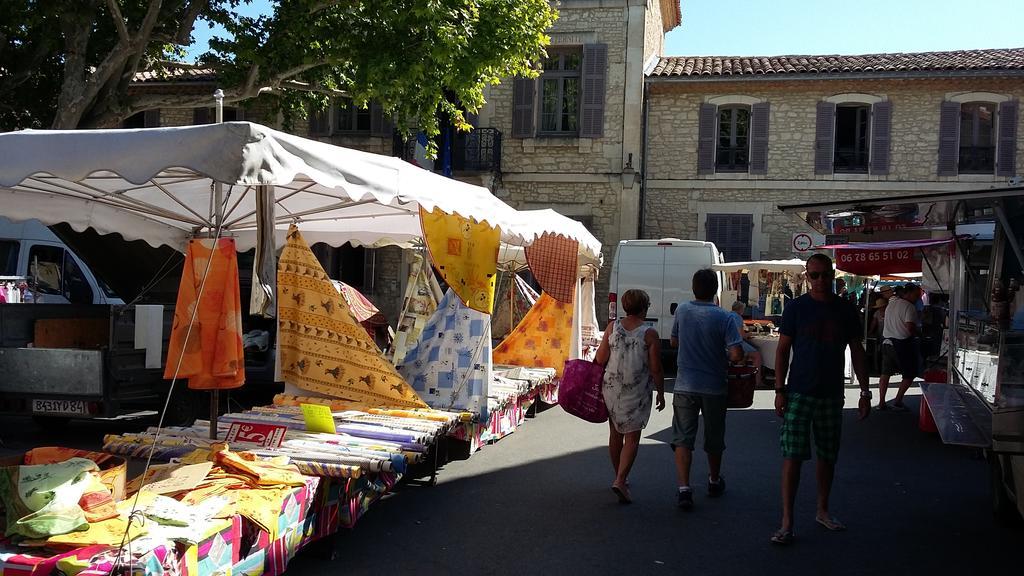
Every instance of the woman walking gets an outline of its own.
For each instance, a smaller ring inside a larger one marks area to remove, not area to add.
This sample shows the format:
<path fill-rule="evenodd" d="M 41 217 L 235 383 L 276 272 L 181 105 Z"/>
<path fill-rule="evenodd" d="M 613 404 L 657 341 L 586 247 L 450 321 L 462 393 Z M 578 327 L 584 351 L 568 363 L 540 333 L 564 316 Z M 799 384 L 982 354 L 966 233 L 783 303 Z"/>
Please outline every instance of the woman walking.
<path fill-rule="evenodd" d="M 623 505 L 632 502 L 627 479 L 637 454 L 642 429 L 648 424 L 652 406 L 652 384 L 656 391 L 657 410 L 664 409 L 664 380 L 660 357 L 660 341 L 656 330 L 646 327 L 644 320 L 650 303 L 648 294 L 642 290 L 632 289 L 623 293 L 621 303 L 627 317 L 611 323 L 606 329 L 594 361 L 605 366 L 602 393 L 609 412 L 609 453 L 616 476 L 611 488 Z"/>

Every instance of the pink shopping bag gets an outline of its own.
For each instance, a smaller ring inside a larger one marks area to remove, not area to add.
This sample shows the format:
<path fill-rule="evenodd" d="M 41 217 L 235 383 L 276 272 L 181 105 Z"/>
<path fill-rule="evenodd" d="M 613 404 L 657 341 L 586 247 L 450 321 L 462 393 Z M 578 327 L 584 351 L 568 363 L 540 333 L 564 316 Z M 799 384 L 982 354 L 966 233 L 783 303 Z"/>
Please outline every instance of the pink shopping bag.
<path fill-rule="evenodd" d="M 589 361 L 576 359 L 566 361 L 559 389 L 559 395 L 558 402 L 566 412 L 590 422 L 601 423 L 608 421 L 608 412 L 601 392 L 604 369 L 601 365 Z"/>

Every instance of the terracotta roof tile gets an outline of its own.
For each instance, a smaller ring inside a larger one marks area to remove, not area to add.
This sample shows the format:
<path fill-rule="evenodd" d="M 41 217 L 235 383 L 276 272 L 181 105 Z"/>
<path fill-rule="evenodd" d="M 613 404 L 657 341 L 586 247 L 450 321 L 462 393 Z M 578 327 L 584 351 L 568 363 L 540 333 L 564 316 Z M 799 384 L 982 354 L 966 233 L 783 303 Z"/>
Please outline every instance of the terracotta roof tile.
<path fill-rule="evenodd" d="M 138 83 L 177 82 L 214 82 L 217 78 L 216 72 L 212 69 L 187 67 L 177 67 L 167 66 L 156 69 L 137 72 L 133 78 L 133 82 Z"/>
<path fill-rule="evenodd" d="M 933 72 L 999 70 L 1015 70 L 1024 71 L 1024 48 L 997 48 L 988 50 L 957 50 L 945 52 L 930 52 L 842 55 L 836 54 L 768 56 L 663 56 L 648 76 L 656 78 L 685 77 L 696 77 L 753 76 L 775 74 L 795 75 L 858 74 L 881 74 L 903 72 Z"/>
<path fill-rule="evenodd" d="M 733 56 L 696 56 L 662 57 L 648 76 L 653 77 L 701 77 L 750 76 L 776 74 L 796 75 L 857 74 L 879 74 L 903 72 L 1006 70 L 1024 70 L 1024 48 L 997 49 L 915 53 L 891 53 L 856 55 L 801 55 L 741 57 Z"/>

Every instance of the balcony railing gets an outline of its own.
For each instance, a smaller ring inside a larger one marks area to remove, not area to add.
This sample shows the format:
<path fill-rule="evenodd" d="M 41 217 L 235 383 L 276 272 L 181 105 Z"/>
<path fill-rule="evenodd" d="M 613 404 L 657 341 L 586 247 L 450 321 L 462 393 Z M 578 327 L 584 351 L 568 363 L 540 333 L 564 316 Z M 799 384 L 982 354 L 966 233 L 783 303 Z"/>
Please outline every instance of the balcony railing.
<path fill-rule="evenodd" d="M 502 134 L 497 128 L 474 128 L 470 133 L 456 133 L 450 142 L 450 168 L 452 172 L 500 172 Z M 406 160 L 411 160 L 415 159 L 416 143 L 415 139 L 404 141 L 396 139 L 394 154 Z M 446 154 L 442 142 L 439 146 L 437 157 L 434 161 L 434 172 L 443 172 Z"/>

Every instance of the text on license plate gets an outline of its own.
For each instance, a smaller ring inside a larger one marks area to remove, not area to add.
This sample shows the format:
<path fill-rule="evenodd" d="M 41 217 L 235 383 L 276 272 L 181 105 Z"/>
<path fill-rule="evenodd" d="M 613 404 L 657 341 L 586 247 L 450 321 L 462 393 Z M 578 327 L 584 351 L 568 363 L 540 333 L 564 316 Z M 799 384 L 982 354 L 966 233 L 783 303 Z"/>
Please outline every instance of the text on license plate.
<path fill-rule="evenodd" d="M 86 405 L 84 401 L 80 400 L 62 400 L 34 399 L 32 402 L 32 411 L 36 413 L 61 414 L 86 414 Z"/>

